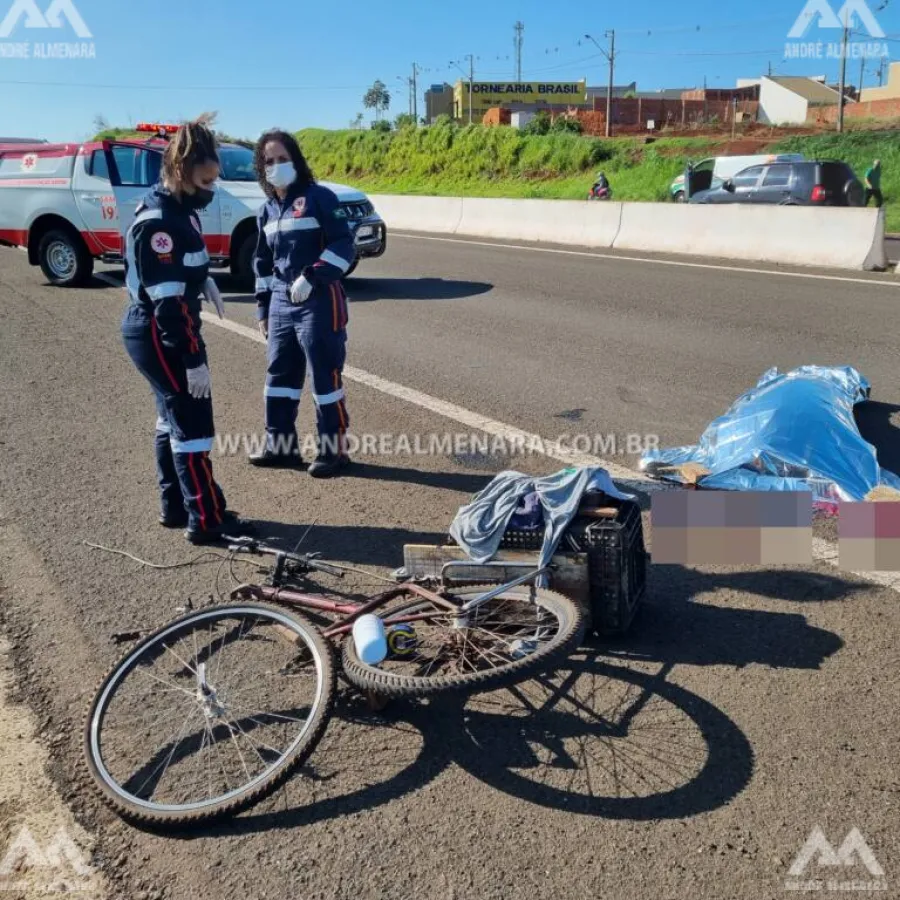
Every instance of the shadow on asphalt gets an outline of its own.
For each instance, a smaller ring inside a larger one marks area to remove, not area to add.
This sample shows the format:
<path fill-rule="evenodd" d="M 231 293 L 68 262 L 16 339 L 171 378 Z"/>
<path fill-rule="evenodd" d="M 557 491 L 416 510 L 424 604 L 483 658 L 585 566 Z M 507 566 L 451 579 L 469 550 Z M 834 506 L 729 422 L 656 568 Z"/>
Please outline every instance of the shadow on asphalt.
<path fill-rule="evenodd" d="M 414 468 L 379 465 L 355 462 L 343 477 L 395 482 L 456 491 L 466 494 L 474 494 L 483 489 L 491 480 L 492 475 L 481 475 L 472 473 L 427 471 Z M 488 461 L 482 457 L 479 461 L 481 468 Z M 454 458 L 460 465 L 465 464 L 461 458 Z"/>
<path fill-rule="evenodd" d="M 453 300 L 477 296 L 493 290 L 493 285 L 488 283 L 460 280 L 448 280 L 431 277 L 422 278 L 352 278 L 347 282 L 346 291 L 350 302 L 369 302 L 383 299 L 400 300 Z"/>
<path fill-rule="evenodd" d="M 405 544 L 436 544 L 446 541 L 446 533 L 412 531 L 400 528 L 389 528 L 362 526 L 335 526 L 316 524 L 310 528 L 310 523 L 290 524 L 256 519 L 252 521 L 256 528 L 260 539 L 281 549 L 293 550 L 302 539 L 298 552 L 302 553 L 319 552 L 324 559 L 340 560 L 351 564 L 397 568 L 403 564 L 403 548 Z"/>
<path fill-rule="evenodd" d="M 855 407 L 855 417 L 862 437 L 876 448 L 880 466 L 900 475 L 900 406 L 881 402 L 870 401 Z"/>
<path fill-rule="evenodd" d="M 498 790 L 538 806 L 611 819 L 641 820 L 685 818 L 724 806 L 747 786 L 753 774 L 754 753 L 742 730 L 713 704 L 667 680 L 671 664 L 652 674 L 609 664 L 595 651 L 583 651 L 569 658 L 555 673 L 482 697 L 472 698 L 462 712 L 461 731 L 454 743 L 453 760 L 475 777 Z"/>

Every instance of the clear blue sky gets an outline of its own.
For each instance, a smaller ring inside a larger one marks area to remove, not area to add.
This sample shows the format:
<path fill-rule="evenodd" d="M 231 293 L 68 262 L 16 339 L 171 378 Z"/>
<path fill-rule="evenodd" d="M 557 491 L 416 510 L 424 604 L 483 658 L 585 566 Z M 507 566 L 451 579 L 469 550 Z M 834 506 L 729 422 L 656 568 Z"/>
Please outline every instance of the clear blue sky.
<path fill-rule="evenodd" d="M 806 0 L 756 0 L 749 2 L 647 0 L 632 3 L 511 0 L 432 2 L 425 0 L 353 0 L 343 3 L 277 0 L 73 0 L 94 38 L 96 60 L 0 59 L 0 134 L 75 140 L 89 136 L 97 114 L 118 125 L 148 120 L 176 121 L 210 109 L 219 110 L 219 127 L 233 134 L 252 137 L 268 126 L 344 128 L 361 108 L 361 95 L 379 77 L 394 93 L 391 114 L 407 111 L 408 88 L 397 79 L 408 75 L 414 61 L 424 69 L 419 85 L 456 80 L 460 73 L 447 64 L 472 52 L 476 57 L 476 80 L 511 79 L 514 73 L 513 27 L 517 18 L 525 22 L 523 73 L 525 80 L 587 80 L 590 85 L 605 85 L 608 65 L 584 34 L 602 39 L 605 29 L 617 29 L 617 84 L 637 81 L 640 90 L 702 85 L 705 77 L 711 87 L 734 86 L 736 78 L 763 75 L 771 62 L 775 73 L 838 76 L 838 60 L 784 62 L 784 43 Z M 5 41 L 66 41 L 78 39 L 68 25 L 58 29 L 25 29 L 22 22 Z M 877 17 L 885 33 L 900 37 L 900 0 L 892 0 Z M 813 28 L 808 40 L 838 40 L 840 32 Z M 860 63 L 850 61 L 848 82 L 857 83 Z M 14 0 L 0 0 L 1 22 Z M 900 60 L 900 41 L 889 44 L 894 58 Z M 47 11 L 51 0 L 35 0 L 38 10 Z M 884 0 L 869 0 L 875 10 Z M 871 67 L 866 83 L 875 84 Z"/>

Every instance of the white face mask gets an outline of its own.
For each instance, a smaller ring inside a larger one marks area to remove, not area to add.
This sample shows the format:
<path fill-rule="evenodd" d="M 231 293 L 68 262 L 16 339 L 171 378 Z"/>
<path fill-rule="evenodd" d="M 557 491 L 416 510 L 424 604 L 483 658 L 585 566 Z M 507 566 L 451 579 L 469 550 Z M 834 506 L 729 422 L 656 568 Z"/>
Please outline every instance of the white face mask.
<path fill-rule="evenodd" d="M 296 179 L 297 175 L 295 167 L 292 162 L 286 162 L 266 167 L 266 179 L 274 188 L 285 188 L 291 185 Z"/>

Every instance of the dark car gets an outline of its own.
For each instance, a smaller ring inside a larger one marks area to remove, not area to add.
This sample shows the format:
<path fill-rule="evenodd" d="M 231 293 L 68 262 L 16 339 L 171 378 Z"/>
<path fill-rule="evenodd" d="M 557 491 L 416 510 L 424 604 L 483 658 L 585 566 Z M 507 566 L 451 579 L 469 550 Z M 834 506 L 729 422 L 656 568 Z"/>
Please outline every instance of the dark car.
<path fill-rule="evenodd" d="M 710 204 L 741 203 L 787 205 L 863 207 L 865 203 L 865 191 L 849 164 L 833 160 L 807 161 L 779 162 L 746 168 L 718 186 L 692 194 L 689 202 Z"/>

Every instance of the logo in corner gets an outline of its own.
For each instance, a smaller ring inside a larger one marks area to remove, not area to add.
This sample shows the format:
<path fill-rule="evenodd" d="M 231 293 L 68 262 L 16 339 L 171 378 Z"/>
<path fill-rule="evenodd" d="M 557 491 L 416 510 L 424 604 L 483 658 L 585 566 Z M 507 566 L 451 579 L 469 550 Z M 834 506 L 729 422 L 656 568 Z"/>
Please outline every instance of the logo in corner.
<path fill-rule="evenodd" d="M 52 0 L 46 13 L 42 13 L 35 0 L 14 0 L 11 8 L 0 24 L 0 38 L 9 37 L 24 17 L 24 27 L 28 29 L 63 29 L 65 20 L 79 38 L 88 39 L 94 37 L 81 16 L 72 0 Z"/>
<path fill-rule="evenodd" d="M 857 890 L 882 891 L 888 889 L 884 878 L 885 872 L 857 827 L 852 828 L 839 848 L 835 849 L 820 826 L 816 825 L 787 872 L 790 879 L 801 879 L 810 876 L 812 867 L 816 869 L 846 870 L 864 868 L 874 880 L 866 882 L 856 880 L 843 882 L 835 877 L 839 872 L 833 872 L 828 881 L 786 881 L 786 889 L 794 891 L 817 891 L 826 888 L 830 891 L 842 891 Z"/>
<path fill-rule="evenodd" d="M 807 0 L 806 4 L 788 35 L 792 39 L 803 39 L 816 22 L 821 29 L 841 29 L 846 26 L 852 28 L 858 21 L 873 39 L 884 39 L 886 35 L 868 4 L 865 0 L 847 0 L 837 14 L 828 0 Z"/>

